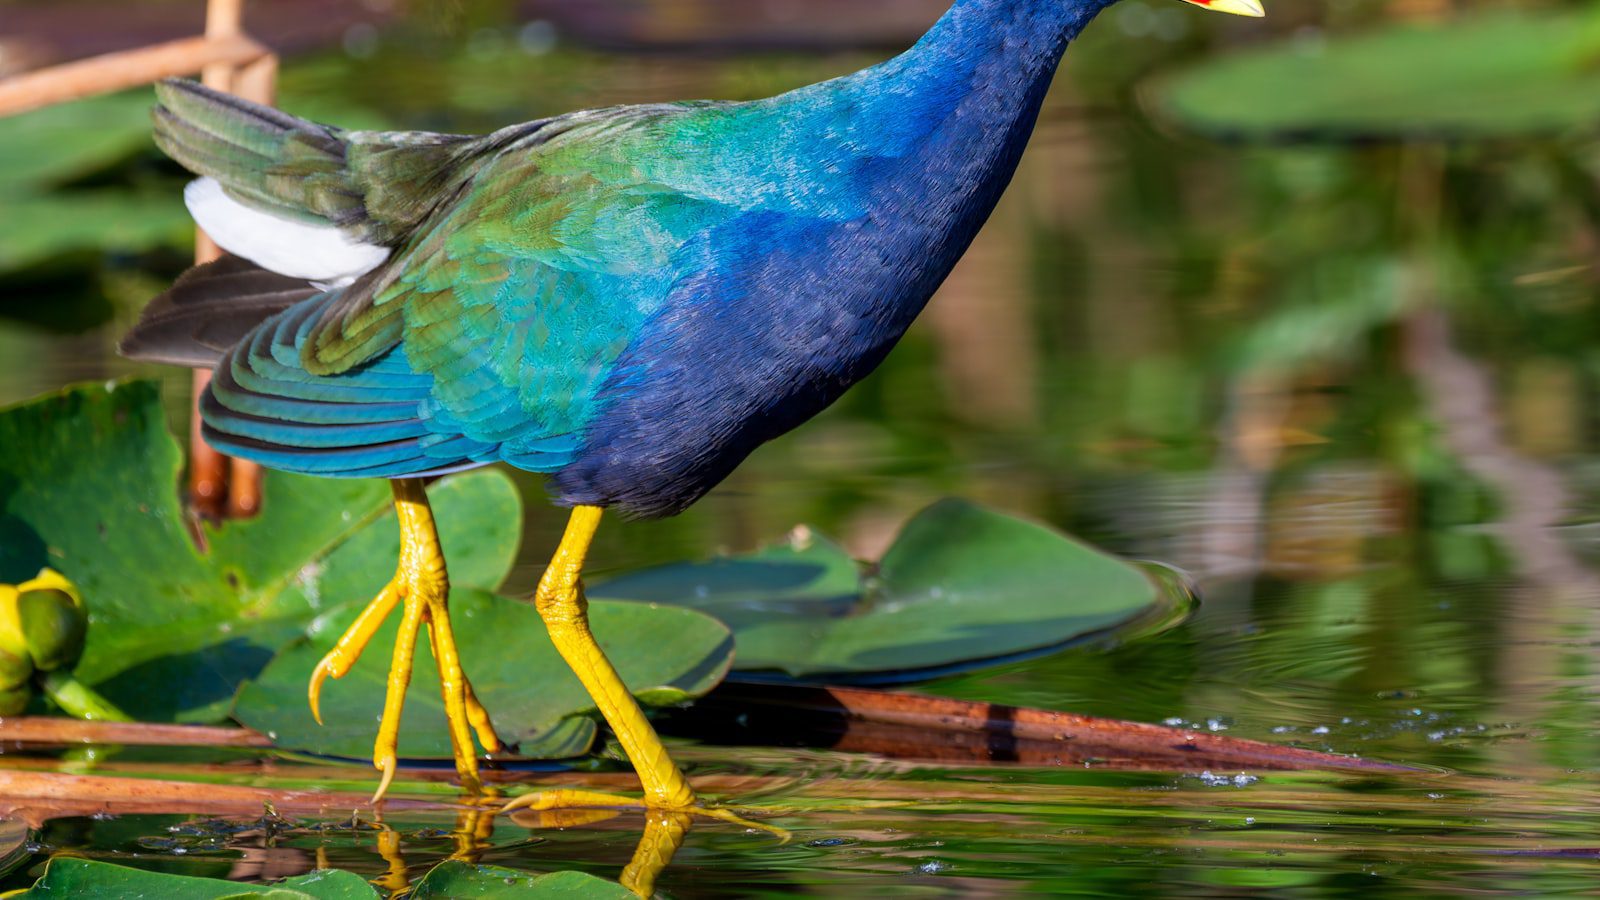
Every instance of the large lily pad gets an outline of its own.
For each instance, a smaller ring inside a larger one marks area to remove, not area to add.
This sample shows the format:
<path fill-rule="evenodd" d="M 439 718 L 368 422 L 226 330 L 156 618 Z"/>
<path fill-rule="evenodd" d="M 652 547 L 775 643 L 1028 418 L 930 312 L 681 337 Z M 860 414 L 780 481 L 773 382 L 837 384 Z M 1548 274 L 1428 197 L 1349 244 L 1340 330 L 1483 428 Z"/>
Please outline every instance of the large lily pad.
<path fill-rule="evenodd" d="M 149 195 L 126 190 L 68 191 L 46 196 L 0 196 L 5 215 L 0 216 L 0 271 L 18 270 L 43 263 L 59 254 L 86 249 L 132 253 L 147 251 L 157 247 L 182 244 L 194 227 L 177 195 Z M 21 292 L 10 295 L 0 310 L 20 316 L 22 305 L 36 300 Z"/>
<path fill-rule="evenodd" d="M 409 900 L 536 900 L 540 898 L 581 898 L 585 900 L 631 900 L 634 895 L 619 884 L 584 873 L 572 871 L 536 875 L 496 866 L 476 865 L 450 859 L 435 867 L 413 890 Z"/>
<path fill-rule="evenodd" d="M 479 698 L 494 718 L 502 738 L 517 745 L 517 755 L 529 758 L 566 758 L 587 753 L 597 734 L 592 701 L 551 644 L 541 620 L 531 604 L 473 591 L 452 591 L 452 617 L 465 668 Z M 343 679 L 326 684 L 322 696 L 323 728 L 314 723 L 305 710 L 306 683 L 314 667 L 356 613 L 350 608 L 318 620 L 309 639 L 285 649 L 255 680 L 241 689 L 233 715 L 242 723 L 272 736 L 279 746 L 323 755 L 353 758 L 369 758 L 386 689 L 387 658 L 365 660 Z M 590 619 L 597 638 L 642 703 L 672 705 L 706 693 L 723 679 L 732 661 L 733 642 L 727 627 L 708 616 L 686 609 L 645 604 L 598 601 L 591 604 Z M 451 751 L 434 662 L 429 654 L 419 652 L 400 737 L 400 753 L 407 758 L 449 758 Z M 398 618 L 393 616 L 373 641 L 376 647 L 392 646 Z"/>
<path fill-rule="evenodd" d="M 5 119 L 0 125 L 0 253 L 0 272 L 32 267 L 71 251 L 90 250 L 140 252 L 164 245 L 184 243 L 193 227 L 177 192 L 151 194 L 126 188 L 100 187 L 90 190 L 55 190 L 64 183 L 98 173 L 152 148 L 149 133 L 149 110 L 153 100 L 148 89 L 64 104 Z M 26 311 L 16 308 L 35 299 L 24 293 L 14 293 L 0 304 L 0 312 L 28 319 Z"/>
<path fill-rule="evenodd" d="M 662 567 L 618 577 L 592 588 L 591 595 L 678 604 L 703 611 L 726 622 L 735 632 L 738 678 L 769 678 L 778 673 L 801 679 L 857 682 L 907 680 L 1048 649 L 1186 611 L 1191 597 L 1167 579 L 1047 528 L 958 500 L 945 500 L 913 517 L 877 567 L 861 567 L 836 545 L 801 528 L 785 543 L 746 556 Z"/>
<path fill-rule="evenodd" d="M 379 896 L 375 889 L 358 875 L 340 870 L 320 870 L 267 885 L 252 885 L 218 879 L 168 874 L 72 857 L 56 857 L 49 862 L 43 875 L 31 888 L 10 896 L 27 900 L 44 900 L 48 898 L 117 897 L 128 898 L 145 897 L 166 900 L 223 900 L 236 897 L 269 896 L 275 900 L 376 900 Z"/>
<path fill-rule="evenodd" d="M 156 384 L 136 382 L 71 389 L 0 413 L 0 581 L 17 583 L 49 564 L 80 586 L 91 610 L 88 644 L 75 674 L 135 717 L 151 720 L 215 721 L 224 717 L 237 684 L 256 673 L 317 614 L 370 598 L 393 573 L 399 536 L 382 482 L 350 482 L 269 474 L 260 518 L 204 531 L 208 550 L 197 549 L 177 497 L 181 452 L 165 425 Z M 500 473 L 480 472 L 445 480 L 431 490 L 456 584 L 496 588 L 511 566 L 520 536 L 520 507 L 514 486 Z"/>
<path fill-rule="evenodd" d="M 154 100 L 148 88 L 58 105 L 7 118 L 0 125 L 0 193 L 17 193 L 48 188 L 72 179 L 95 173 L 150 147 L 150 109 Z"/>
<path fill-rule="evenodd" d="M 1298 37 L 1291 42 L 1214 60 L 1156 84 L 1151 95 L 1157 110 L 1205 133 L 1243 139 L 1329 139 L 1478 138 L 1588 132 L 1600 125 L 1600 45 L 1596 42 L 1591 11 L 1552 14 L 1479 14 L 1438 24 L 1390 26 L 1367 34 L 1323 40 Z"/>

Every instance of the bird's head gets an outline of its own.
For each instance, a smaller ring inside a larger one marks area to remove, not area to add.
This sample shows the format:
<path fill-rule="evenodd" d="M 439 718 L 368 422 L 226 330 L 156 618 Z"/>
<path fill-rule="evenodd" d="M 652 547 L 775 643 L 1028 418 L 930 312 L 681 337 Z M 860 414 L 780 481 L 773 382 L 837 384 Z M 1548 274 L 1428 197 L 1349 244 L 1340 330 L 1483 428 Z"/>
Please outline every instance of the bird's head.
<path fill-rule="evenodd" d="M 1208 10 L 1251 17 L 1262 17 L 1266 14 L 1259 0 L 1184 0 L 1184 1 Z"/>

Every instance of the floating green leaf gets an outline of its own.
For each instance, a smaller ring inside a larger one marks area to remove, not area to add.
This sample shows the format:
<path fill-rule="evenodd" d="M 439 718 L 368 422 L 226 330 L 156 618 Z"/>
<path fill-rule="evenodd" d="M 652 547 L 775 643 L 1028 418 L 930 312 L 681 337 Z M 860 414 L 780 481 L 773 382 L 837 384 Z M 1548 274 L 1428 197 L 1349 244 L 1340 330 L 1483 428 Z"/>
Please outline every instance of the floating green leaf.
<path fill-rule="evenodd" d="M 9 896 L 26 900 L 43 900 L 49 898 L 116 897 L 145 897 L 166 900 L 225 900 L 229 898 L 269 896 L 277 900 L 376 900 L 378 893 L 359 875 L 339 870 L 320 870 L 267 885 L 251 885 L 223 880 L 161 873 L 73 857 L 56 857 L 49 862 L 43 875 L 31 888 Z"/>
<path fill-rule="evenodd" d="M 540 898 L 570 898 L 631 900 L 634 895 L 619 884 L 584 873 L 573 871 L 556 872 L 537 876 L 511 869 L 452 860 L 437 865 L 413 890 L 409 900 L 501 900 L 536 900 Z"/>
<path fill-rule="evenodd" d="M 150 137 L 150 111 L 154 99 L 148 88 L 57 105 L 8 118 L 0 129 L 0 194 L 42 189 L 103 170 L 143 150 L 154 149 Z"/>
<path fill-rule="evenodd" d="M 518 746 L 518 755 L 533 758 L 564 758 L 587 753 L 596 736 L 592 701 L 551 644 L 541 620 L 531 604 L 477 591 L 452 591 L 451 616 L 465 669 L 478 697 L 493 716 L 502 738 Z M 327 683 L 322 694 L 323 727 L 317 726 L 306 711 L 306 684 L 315 665 L 358 611 L 351 607 L 317 621 L 310 639 L 285 649 L 256 679 L 241 690 L 233 715 L 245 725 L 271 735 L 280 746 L 324 755 L 359 758 L 370 756 L 386 688 L 387 657 L 365 661 L 342 680 Z M 641 701 L 653 705 L 675 704 L 707 692 L 723 679 L 731 663 L 733 643 L 727 628 L 710 617 L 682 608 L 599 601 L 590 604 L 591 625 L 599 641 Z M 434 663 L 428 653 L 419 653 L 401 730 L 400 751 L 407 758 L 449 758 L 451 752 Z M 392 617 L 374 639 L 375 647 L 392 646 L 398 617 Z"/>
<path fill-rule="evenodd" d="M 740 673 L 781 671 L 795 677 L 866 680 L 896 680 L 1058 646 L 1188 607 L 1189 597 L 1139 568 L 1044 527 L 957 500 L 945 500 L 914 516 L 874 571 L 864 571 L 838 547 L 801 528 L 787 543 L 746 556 L 701 563 L 672 565 L 619 577 L 594 587 L 590 595 L 680 604 L 714 615 L 734 629 Z"/>
<path fill-rule="evenodd" d="M 125 188 L 55 191 L 60 184 L 101 172 L 142 152 L 153 152 L 148 114 L 153 101 L 148 89 L 54 106 L 7 119 L 0 129 L 0 255 L 0 271 L 12 271 L 37 265 L 62 254 L 79 250 L 146 251 L 154 247 L 185 242 L 193 227 L 177 192 L 152 194 Z M 25 311 L 11 308 L 36 300 L 26 292 L 15 292 L 0 303 L 0 312 L 26 318 Z"/>
<path fill-rule="evenodd" d="M 21 582 L 48 564 L 79 585 L 90 611 L 89 639 L 74 674 L 132 715 L 149 720 L 216 721 L 224 716 L 238 683 L 256 673 L 318 613 L 371 598 L 393 573 L 399 536 L 383 484 L 269 475 L 262 516 L 204 532 L 208 550 L 197 549 L 178 499 L 179 448 L 165 426 L 156 384 L 134 382 L 71 389 L 0 413 L 0 582 Z M 480 472 L 444 480 L 430 491 L 457 585 L 496 587 L 510 568 L 520 536 L 520 507 L 514 486 L 501 473 Z"/>
<path fill-rule="evenodd" d="M 41 263 L 50 258 L 69 251 L 89 249 L 136 253 L 165 245 L 175 245 L 186 241 L 193 225 L 177 194 L 150 196 L 130 191 L 97 190 L 64 192 L 45 196 L 0 196 L 5 211 L 0 217 L 0 271 L 16 270 Z M 32 298 L 24 292 L 12 295 L 0 309 L 29 302 Z"/>
<path fill-rule="evenodd" d="M 1298 37 L 1289 43 L 1214 60 L 1156 84 L 1151 94 L 1156 110 L 1202 132 L 1241 139 L 1333 139 L 1476 138 L 1590 131 L 1600 124 L 1600 53 L 1591 12 L 1540 15 L 1480 14 L 1439 24 L 1390 26 L 1365 35 L 1329 39 Z"/>

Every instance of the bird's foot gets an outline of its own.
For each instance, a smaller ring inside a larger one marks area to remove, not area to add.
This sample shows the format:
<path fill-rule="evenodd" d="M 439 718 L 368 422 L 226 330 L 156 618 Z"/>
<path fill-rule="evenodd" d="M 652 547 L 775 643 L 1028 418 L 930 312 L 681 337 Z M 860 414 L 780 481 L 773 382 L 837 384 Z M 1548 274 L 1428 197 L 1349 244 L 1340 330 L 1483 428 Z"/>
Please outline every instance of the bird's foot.
<path fill-rule="evenodd" d="M 499 812 L 508 813 L 519 810 L 538 811 L 581 809 L 621 810 L 635 809 L 678 816 L 710 818 L 770 834 L 785 843 L 792 837 L 787 830 L 743 817 L 730 808 L 693 802 L 684 806 L 669 806 L 652 803 L 643 798 L 611 793 L 571 789 L 553 789 L 534 792 L 517 797 L 502 807 Z"/>
<path fill-rule="evenodd" d="M 373 803 L 383 798 L 398 768 L 398 736 L 405 693 L 411 679 L 418 635 L 424 627 L 438 668 L 456 767 L 464 789 L 475 793 L 482 788 L 472 734 L 489 754 L 503 749 L 486 710 L 476 697 L 461 665 L 447 607 L 448 583 L 436 545 L 415 547 L 407 543 L 395 579 L 367 606 L 313 671 L 307 694 L 314 717 L 321 723 L 319 702 L 322 685 L 328 677 L 340 678 L 352 669 L 384 620 L 400 605 L 401 622 L 394 649 L 382 719 L 374 748 L 374 766 L 383 773 Z"/>

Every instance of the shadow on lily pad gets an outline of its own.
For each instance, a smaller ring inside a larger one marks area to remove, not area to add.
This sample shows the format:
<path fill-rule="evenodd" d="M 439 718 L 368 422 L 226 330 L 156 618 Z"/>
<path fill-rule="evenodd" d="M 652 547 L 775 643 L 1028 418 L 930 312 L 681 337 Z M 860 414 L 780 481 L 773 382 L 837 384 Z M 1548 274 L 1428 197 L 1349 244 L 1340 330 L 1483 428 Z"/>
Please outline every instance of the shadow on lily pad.
<path fill-rule="evenodd" d="M 801 527 L 785 542 L 744 556 L 661 567 L 614 578 L 591 588 L 590 596 L 686 606 L 717 617 L 733 628 L 737 649 L 735 680 L 798 681 L 863 684 L 911 681 L 1050 651 L 1081 641 L 1114 639 L 1171 626 L 1188 614 L 1196 599 L 1182 576 L 1169 569 L 1119 559 L 1051 529 L 956 499 L 941 501 L 912 518 L 876 567 L 857 563 L 837 545 Z"/>

